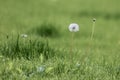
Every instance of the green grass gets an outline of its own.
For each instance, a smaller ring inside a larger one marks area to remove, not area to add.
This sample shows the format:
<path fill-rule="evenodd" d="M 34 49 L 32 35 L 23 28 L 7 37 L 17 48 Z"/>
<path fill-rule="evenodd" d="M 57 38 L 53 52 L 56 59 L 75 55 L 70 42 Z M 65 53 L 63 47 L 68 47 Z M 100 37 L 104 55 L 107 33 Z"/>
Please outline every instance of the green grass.
<path fill-rule="evenodd" d="M 120 48 L 120 38 L 119 34 L 120 34 L 119 28 L 120 22 L 120 13 L 119 9 L 120 9 L 119 5 L 120 1 L 118 0 L 99 0 L 101 1 L 93 0 L 90 1 L 88 0 L 34 0 L 0 0 L 0 80 L 120 80 Z M 75 34 L 74 38 L 74 42 L 73 53 L 70 52 L 71 46 L 71 33 L 68 29 L 69 24 L 75 22 L 80 25 L 80 31 Z M 90 35 L 92 31 L 92 19 L 96 17 L 95 31 L 94 36 L 92 41 L 90 41 Z M 26 34 L 29 36 L 26 38 L 22 38 L 20 34 Z M 89 41 L 91 44 L 89 47 Z M 87 49 L 90 48 L 90 50 Z"/>

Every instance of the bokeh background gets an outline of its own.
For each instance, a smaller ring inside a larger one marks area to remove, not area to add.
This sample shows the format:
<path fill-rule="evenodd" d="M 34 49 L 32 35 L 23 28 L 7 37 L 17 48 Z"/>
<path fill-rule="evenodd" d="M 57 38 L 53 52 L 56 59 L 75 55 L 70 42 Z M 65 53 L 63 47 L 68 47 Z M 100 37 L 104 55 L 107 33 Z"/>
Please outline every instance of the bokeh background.
<path fill-rule="evenodd" d="M 91 32 L 92 24 L 92 19 L 95 18 L 97 19 L 96 23 L 96 27 L 95 31 L 96 39 L 103 40 L 103 43 L 105 39 L 106 41 L 111 43 L 111 41 L 118 43 L 120 43 L 119 40 L 120 39 L 118 34 L 120 33 L 119 31 L 120 19 L 120 9 L 119 5 L 120 1 L 118 0 L 0 0 L 0 33 L 1 35 L 14 34 L 22 34 L 24 33 L 29 35 L 31 34 L 33 35 L 36 29 L 38 30 L 37 33 L 39 35 L 41 31 L 46 32 L 48 31 L 39 30 L 39 27 L 44 26 L 42 27 L 50 25 L 49 29 L 50 28 L 52 29 L 53 33 L 51 34 L 55 34 L 59 39 L 61 34 L 61 38 L 70 37 L 69 34 L 68 27 L 70 23 L 78 23 L 80 26 L 80 30 L 76 35 L 78 36 L 75 38 L 79 38 L 84 40 L 88 38 L 89 38 Z M 51 28 L 51 26 L 55 27 L 58 30 L 56 31 Z M 54 33 L 59 32 L 59 36 Z M 64 42 L 64 39 L 60 40 L 62 41 L 63 40 Z"/>
<path fill-rule="evenodd" d="M 89 26 L 90 28 L 91 21 L 93 17 L 97 19 L 98 26 L 99 30 L 103 31 L 103 34 L 105 30 L 111 30 L 110 32 L 114 32 L 114 30 L 117 31 L 118 29 L 117 30 L 119 24 L 120 14 L 119 4 L 120 2 L 119 0 L 69 0 L 33 0 L 0 0 L 0 32 L 4 33 L 19 32 L 27 32 L 25 31 L 33 27 L 39 26 L 41 23 L 46 22 L 54 24 L 60 25 L 60 27 L 55 26 L 59 29 L 62 28 L 66 29 L 70 23 L 74 22 L 78 23 L 81 27 L 83 29 L 90 29 Z M 112 30 L 111 29 L 112 27 Z"/>
<path fill-rule="evenodd" d="M 120 22 L 120 0 L 0 0 L 0 66 L 0 80 L 7 80 L 9 79 L 14 80 L 27 80 L 25 79 L 34 80 L 79 80 L 120 80 Z M 72 40 L 71 37 L 72 33 L 68 30 L 68 26 L 72 23 L 77 23 L 80 27 L 80 31 L 74 33 L 74 37 Z M 92 40 L 90 40 L 91 32 L 92 32 L 93 18 L 97 19 L 96 20 L 95 25 L 95 32 Z M 20 36 L 23 35 L 27 35 L 27 37 Z"/>

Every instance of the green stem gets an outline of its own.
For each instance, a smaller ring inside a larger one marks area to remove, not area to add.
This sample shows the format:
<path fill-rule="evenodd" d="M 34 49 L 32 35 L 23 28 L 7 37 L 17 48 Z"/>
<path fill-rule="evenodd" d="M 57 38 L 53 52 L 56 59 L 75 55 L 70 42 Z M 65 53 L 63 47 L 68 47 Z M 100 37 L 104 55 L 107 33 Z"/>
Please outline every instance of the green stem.
<path fill-rule="evenodd" d="M 74 46 L 74 33 L 72 33 L 71 40 L 71 45 L 70 54 L 70 58 L 73 62 L 73 52 L 74 48 L 73 50 Z"/>
<path fill-rule="evenodd" d="M 83 56 L 82 60 L 83 58 L 83 62 L 87 56 L 89 56 L 88 52 L 89 53 L 90 53 L 90 49 L 91 47 L 92 41 L 94 37 L 95 25 L 95 21 L 93 21 L 92 30 L 90 37 L 90 40 L 88 44 L 88 48 L 87 48 L 85 56 Z"/>
<path fill-rule="evenodd" d="M 91 40 L 93 40 L 94 33 L 95 27 L 95 22 L 93 22 L 92 31 L 91 36 Z"/>

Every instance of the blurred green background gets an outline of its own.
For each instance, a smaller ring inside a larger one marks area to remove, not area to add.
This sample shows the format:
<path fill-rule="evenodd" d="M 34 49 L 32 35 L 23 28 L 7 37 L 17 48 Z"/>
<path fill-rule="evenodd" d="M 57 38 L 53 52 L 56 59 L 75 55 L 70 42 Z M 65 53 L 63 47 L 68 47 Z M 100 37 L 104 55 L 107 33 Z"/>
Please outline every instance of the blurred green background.
<path fill-rule="evenodd" d="M 88 39 L 91 33 L 92 25 L 92 19 L 95 18 L 97 19 L 96 23 L 95 34 L 96 39 L 101 40 L 102 43 L 107 43 L 105 42 L 119 44 L 120 36 L 117 34 L 120 34 L 119 28 L 120 22 L 120 9 L 119 5 L 120 1 L 118 0 L 0 0 L 0 33 L 1 35 L 14 34 L 21 34 L 25 33 L 29 35 L 28 33 L 34 34 L 33 33 L 34 31 L 32 30 L 40 26 L 45 23 L 51 24 L 59 31 L 60 31 L 61 36 L 57 36 L 63 39 L 60 41 L 65 43 L 69 40 L 70 35 L 68 29 L 69 24 L 74 22 L 79 24 L 80 26 L 80 31 L 76 34 L 76 38 L 78 38 L 78 44 L 80 39 L 84 41 L 84 40 Z M 57 41 L 55 44 L 59 44 Z M 67 39 L 66 37 L 68 37 L 68 40 Z M 66 38 L 66 42 L 65 41 Z"/>
<path fill-rule="evenodd" d="M 89 38 L 90 32 L 91 34 L 92 23 L 92 19 L 95 18 L 97 19 L 96 24 L 95 34 L 96 39 L 105 40 L 108 42 L 109 40 L 111 44 L 111 41 L 118 43 L 119 43 L 119 39 L 120 39 L 118 34 L 120 34 L 119 30 L 120 20 L 120 9 L 119 5 L 120 1 L 118 0 L 0 0 L 0 33 L 1 35 L 10 34 L 19 34 L 33 32 L 32 30 L 38 26 L 42 25 L 40 24 L 48 23 L 52 24 L 59 30 L 62 37 L 71 37 L 67 35 L 69 34 L 68 28 L 69 24 L 74 22 L 79 24 L 80 26 L 80 30 L 77 34 L 78 36 L 76 37 L 81 39 L 84 38 Z"/>
<path fill-rule="evenodd" d="M 37 44 L 35 38 L 37 37 L 38 41 L 41 40 L 41 34 L 44 41 L 48 41 L 52 52 L 51 48 L 56 51 L 55 54 L 58 54 L 53 58 L 48 59 L 43 63 L 48 66 L 46 68 L 51 69 L 51 67 L 56 69 L 57 66 L 58 70 L 57 74 L 53 71 L 46 75 L 46 73 L 41 79 L 46 80 L 50 80 L 51 73 L 53 77 L 51 80 L 81 80 L 95 80 L 120 80 L 120 48 L 119 50 L 120 44 L 120 0 L 0 0 L 0 60 L 1 68 L 0 73 L 1 79 L 5 79 L 5 80 L 9 78 L 14 79 L 20 79 L 25 80 L 27 79 L 36 80 L 40 79 L 40 76 L 36 71 L 36 67 L 43 65 L 41 61 L 41 57 L 36 54 L 36 51 L 42 46 Z M 19 40 L 22 43 L 20 45 L 21 53 L 18 48 L 18 52 L 21 56 L 22 53 L 24 57 L 27 57 L 24 51 L 25 49 L 29 54 L 33 50 L 36 55 L 40 58 L 36 60 L 15 59 L 11 60 L 3 55 L 4 53 L 8 56 L 7 54 L 10 53 L 9 55 L 13 54 L 14 59 L 14 52 L 17 56 L 16 52 L 19 45 Z M 80 31 L 75 34 L 72 48 L 71 47 L 72 42 L 71 39 L 71 33 L 68 29 L 69 24 L 76 23 L 80 25 Z M 97 18 L 96 19 L 94 36 L 92 41 L 90 41 L 90 37 L 92 29 L 93 22 L 93 18 Z M 15 37 L 13 36 L 19 34 L 27 34 L 29 38 L 23 38 Z M 75 66 L 77 62 L 79 65 L 81 67 L 76 70 L 77 72 L 70 73 Z M 31 47 L 29 46 L 30 41 L 28 40 L 33 40 L 33 44 L 36 44 Z M 70 53 L 70 51 L 73 48 L 73 54 Z M 59 66 L 64 63 L 64 67 Z M 33 77 L 28 78 L 30 74 Z M 48 35 L 45 38 L 44 35 Z M 49 45 L 46 42 L 45 45 Z M 48 46 L 47 48 L 45 52 L 47 52 Z M 16 51 L 15 51 L 13 51 L 15 47 Z M 72 56 L 72 60 L 70 57 L 68 56 Z M 58 72 L 62 70 L 64 72 Z M 91 44 L 89 47 L 89 42 Z M 73 63 L 71 62 L 73 59 Z M 90 50 L 87 49 L 90 48 Z M 84 59 L 85 57 L 85 63 Z M 22 74 L 22 79 L 21 77 Z M 30 47 L 30 51 L 29 48 Z"/>
<path fill-rule="evenodd" d="M 80 23 L 81 27 L 86 27 L 90 26 L 91 20 L 94 16 L 98 21 L 98 23 L 101 25 L 97 26 L 103 28 L 103 30 L 107 28 L 108 29 L 113 28 L 113 31 L 119 25 L 115 24 L 119 21 L 120 17 L 120 9 L 119 5 L 120 1 L 118 0 L 0 0 L 0 31 L 4 33 L 6 32 L 6 33 L 14 31 L 14 29 L 16 33 L 16 30 L 20 32 L 32 27 L 34 27 L 45 21 L 49 21 L 53 23 L 55 23 L 62 26 L 63 28 L 67 27 L 69 23 L 74 22 Z"/>

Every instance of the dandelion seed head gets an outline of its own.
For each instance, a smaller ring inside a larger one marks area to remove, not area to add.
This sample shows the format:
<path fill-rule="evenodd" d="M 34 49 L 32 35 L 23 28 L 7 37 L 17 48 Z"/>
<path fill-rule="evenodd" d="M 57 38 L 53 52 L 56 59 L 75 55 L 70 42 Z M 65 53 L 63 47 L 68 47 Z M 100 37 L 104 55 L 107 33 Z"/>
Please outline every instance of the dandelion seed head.
<path fill-rule="evenodd" d="M 77 62 L 76 67 L 80 67 L 80 64 L 78 63 Z"/>
<path fill-rule="evenodd" d="M 43 66 L 41 66 L 37 68 L 37 72 L 44 72 L 45 71 L 45 67 Z"/>
<path fill-rule="evenodd" d="M 26 34 L 21 34 L 21 37 L 26 38 L 29 36 Z"/>
<path fill-rule="evenodd" d="M 79 31 L 79 25 L 75 23 L 71 23 L 69 26 L 69 31 L 71 32 L 75 32 Z"/>

